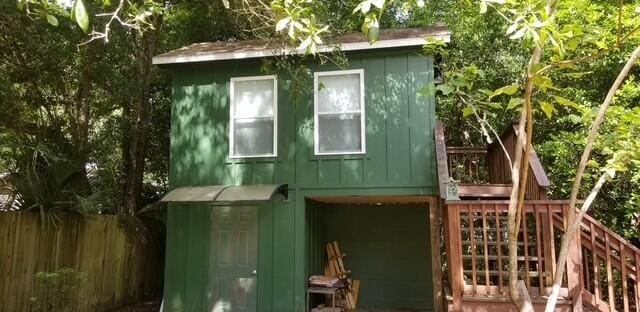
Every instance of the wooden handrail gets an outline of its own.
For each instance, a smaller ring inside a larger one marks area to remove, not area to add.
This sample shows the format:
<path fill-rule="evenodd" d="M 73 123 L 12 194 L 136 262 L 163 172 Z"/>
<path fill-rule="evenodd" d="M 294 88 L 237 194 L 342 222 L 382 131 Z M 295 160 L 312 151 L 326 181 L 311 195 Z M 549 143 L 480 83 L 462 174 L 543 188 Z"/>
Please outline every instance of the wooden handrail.
<path fill-rule="evenodd" d="M 603 242 L 598 241 L 598 239 L 603 239 L 606 232 L 610 242 L 609 248 L 614 254 L 611 255 L 613 268 L 620 270 L 622 269 L 621 263 L 619 255 L 620 251 L 620 245 L 624 245 L 624 249 L 627 254 L 635 254 L 640 255 L 640 249 L 633 245 L 617 234 L 606 227 L 589 215 L 585 215 L 581 227 L 582 247 L 590 251 L 594 252 L 600 257 L 606 257 L 606 248 L 607 248 Z M 625 270 L 629 270 L 628 278 L 636 280 L 636 277 L 631 274 L 635 272 L 635 266 L 631 263 L 627 262 Z M 564 225 L 562 220 L 558 216 L 554 216 L 554 225 L 559 229 L 563 229 Z"/>
<path fill-rule="evenodd" d="M 640 310 L 640 249 L 635 246 L 590 216 L 584 215 L 581 226 L 582 246 L 584 255 L 582 260 L 583 272 L 585 276 L 593 274 L 594 278 L 598 278 L 601 272 L 606 272 L 607 279 L 592 283 L 585 283 L 585 289 L 591 296 L 585 296 L 591 300 L 590 304 L 596 308 L 609 310 L 628 311 L 633 309 Z M 604 300 L 605 292 L 608 298 Z M 613 276 L 621 276 L 616 278 Z"/>
<path fill-rule="evenodd" d="M 551 183 L 534 149 L 531 152 L 529 165 L 537 182 L 539 186 L 546 189 L 550 187 Z"/>
<path fill-rule="evenodd" d="M 640 249 L 635 246 L 589 215 L 585 215 L 581 222 L 580 232 L 582 255 L 581 263 L 582 267 L 581 271 L 582 277 L 585 282 L 582 292 L 582 300 L 594 309 L 601 311 L 620 311 L 640 310 Z M 554 215 L 554 226 L 562 231 L 565 225 L 562 219 Z"/>

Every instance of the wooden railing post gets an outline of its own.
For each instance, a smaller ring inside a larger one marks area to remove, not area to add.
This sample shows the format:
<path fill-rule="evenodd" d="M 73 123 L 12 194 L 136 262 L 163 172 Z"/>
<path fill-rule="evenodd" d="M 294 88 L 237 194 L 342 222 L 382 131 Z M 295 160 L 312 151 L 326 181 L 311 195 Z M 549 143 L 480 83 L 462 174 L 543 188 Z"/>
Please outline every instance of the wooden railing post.
<path fill-rule="evenodd" d="M 579 231 L 575 235 L 569 248 L 566 266 L 569 295 L 571 297 L 573 304 L 573 311 L 578 312 L 583 310 L 582 299 L 582 291 L 584 287 L 584 282 L 582 278 L 582 263 L 581 240 L 581 235 Z M 565 222 L 565 228 L 570 227 L 567 222 L 570 213 L 576 215 L 576 211 L 565 204 L 563 207 L 563 211 Z"/>
<path fill-rule="evenodd" d="M 432 258 L 431 265 L 433 281 L 433 293 L 434 303 L 433 312 L 439 312 L 446 311 L 444 297 L 442 269 L 442 260 L 441 255 L 442 251 L 441 246 L 441 231 L 443 224 L 443 201 L 436 197 L 431 197 L 429 200 L 429 234 L 431 242 L 431 250 Z"/>
<path fill-rule="evenodd" d="M 446 218 L 445 223 L 446 239 L 447 259 L 449 266 L 449 277 L 453 300 L 453 311 L 462 311 L 463 271 L 462 264 L 460 218 L 459 209 L 458 205 L 445 205 L 446 209 Z"/>
<path fill-rule="evenodd" d="M 542 233 L 542 248 L 544 263 L 544 287 L 552 287 L 555 275 L 555 256 L 554 230 L 552 205 L 547 204 L 540 214 Z"/>

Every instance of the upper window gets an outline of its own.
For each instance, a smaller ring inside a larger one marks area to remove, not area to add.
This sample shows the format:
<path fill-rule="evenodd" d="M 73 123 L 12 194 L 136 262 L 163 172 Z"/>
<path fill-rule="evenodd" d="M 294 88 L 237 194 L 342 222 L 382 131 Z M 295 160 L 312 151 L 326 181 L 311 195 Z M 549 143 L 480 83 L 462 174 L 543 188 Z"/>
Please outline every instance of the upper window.
<path fill-rule="evenodd" d="M 230 85 L 230 158 L 254 157 L 274 157 L 277 153 L 277 85 L 276 76 L 270 76 L 231 78 Z"/>
<path fill-rule="evenodd" d="M 314 76 L 314 119 L 315 155 L 357 154 L 365 152 L 365 126 L 363 69 L 353 70 L 322 72 L 316 72 Z"/>

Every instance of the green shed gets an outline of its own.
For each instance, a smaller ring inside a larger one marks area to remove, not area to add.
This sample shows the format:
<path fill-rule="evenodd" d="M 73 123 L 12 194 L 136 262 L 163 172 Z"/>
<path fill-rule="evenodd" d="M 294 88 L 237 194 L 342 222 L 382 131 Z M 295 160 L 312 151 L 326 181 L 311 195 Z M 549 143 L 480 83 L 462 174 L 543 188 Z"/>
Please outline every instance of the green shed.
<path fill-rule="evenodd" d="M 324 53 L 338 48 L 345 53 L 349 65 L 342 68 L 310 58 L 306 65 L 311 72 L 308 78 L 296 81 L 286 73 L 265 74 L 259 70 L 265 59 L 300 52 L 254 41 L 199 43 L 154 57 L 153 63 L 171 68 L 173 75 L 170 181 L 171 191 L 164 199 L 168 204 L 166 264 L 163 311 L 275 311 L 306 311 L 307 282 L 310 275 L 324 274 L 325 242 L 338 241 L 345 255 L 344 261 L 353 278 L 361 281 L 358 306 L 364 311 L 432 311 L 440 291 L 439 246 L 432 246 L 433 211 L 438 208 L 438 187 L 434 136 L 435 120 L 435 100 L 433 96 L 421 95 L 419 91 L 434 79 L 434 57 L 421 53 L 426 36 L 449 41 L 447 28 L 434 27 L 384 30 L 375 44 L 369 45 L 361 34 L 350 34 L 337 38 L 332 44 L 319 48 Z"/>

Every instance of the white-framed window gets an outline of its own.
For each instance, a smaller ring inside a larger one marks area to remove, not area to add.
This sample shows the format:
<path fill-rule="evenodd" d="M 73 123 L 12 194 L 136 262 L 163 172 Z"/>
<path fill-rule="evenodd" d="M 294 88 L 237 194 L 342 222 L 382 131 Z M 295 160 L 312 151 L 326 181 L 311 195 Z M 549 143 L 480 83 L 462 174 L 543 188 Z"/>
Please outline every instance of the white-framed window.
<path fill-rule="evenodd" d="M 266 157 L 277 157 L 277 80 L 275 75 L 262 76 L 230 78 L 230 109 L 229 158 Z"/>
<path fill-rule="evenodd" d="M 365 136 L 364 69 L 351 70 L 314 72 L 314 135 L 315 155 L 321 155 L 362 154 L 366 152 Z"/>

